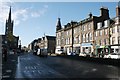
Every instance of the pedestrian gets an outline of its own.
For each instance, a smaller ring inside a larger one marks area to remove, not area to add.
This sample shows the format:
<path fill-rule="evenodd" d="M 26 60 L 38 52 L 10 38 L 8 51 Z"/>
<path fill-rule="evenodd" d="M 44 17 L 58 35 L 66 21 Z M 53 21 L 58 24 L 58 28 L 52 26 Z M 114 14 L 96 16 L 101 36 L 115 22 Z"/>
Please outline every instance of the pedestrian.
<path fill-rule="evenodd" d="M 4 61 L 7 61 L 7 49 L 5 48 L 3 48 L 3 55 Z"/>

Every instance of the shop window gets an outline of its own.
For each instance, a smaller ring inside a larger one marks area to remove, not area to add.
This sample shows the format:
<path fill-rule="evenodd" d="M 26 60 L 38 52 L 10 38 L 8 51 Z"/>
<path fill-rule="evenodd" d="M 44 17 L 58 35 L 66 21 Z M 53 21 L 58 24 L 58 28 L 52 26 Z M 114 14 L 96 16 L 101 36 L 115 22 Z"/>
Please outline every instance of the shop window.
<path fill-rule="evenodd" d="M 118 38 L 118 44 L 120 44 L 120 35 Z"/>
<path fill-rule="evenodd" d="M 112 33 L 115 33 L 115 27 L 112 28 Z"/>
<path fill-rule="evenodd" d="M 112 44 L 115 44 L 115 37 L 113 37 L 112 40 Z"/>
<path fill-rule="evenodd" d="M 117 32 L 120 32 L 120 26 L 117 27 Z"/>
<path fill-rule="evenodd" d="M 109 52 L 114 53 L 114 49 L 110 49 L 112 50 Z"/>
<path fill-rule="evenodd" d="M 106 39 L 104 39 L 104 43 L 106 46 Z"/>

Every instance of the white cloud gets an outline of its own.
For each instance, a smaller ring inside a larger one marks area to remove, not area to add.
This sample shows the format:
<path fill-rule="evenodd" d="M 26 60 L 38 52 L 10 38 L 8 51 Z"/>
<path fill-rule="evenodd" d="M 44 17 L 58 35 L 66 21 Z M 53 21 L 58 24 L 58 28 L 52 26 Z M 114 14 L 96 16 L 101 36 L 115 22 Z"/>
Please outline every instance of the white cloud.
<path fill-rule="evenodd" d="M 28 18 L 28 13 L 27 9 L 20 9 L 16 10 L 16 11 L 12 13 L 13 19 L 15 21 L 15 25 L 18 25 L 20 21 L 26 21 Z"/>
<path fill-rule="evenodd" d="M 20 20 L 24 21 L 28 19 L 28 16 L 27 15 L 28 15 L 28 9 L 27 8 L 26 9 L 17 9 L 13 11 L 13 9 L 12 9 L 12 20 L 14 20 L 14 24 L 15 26 L 18 25 L 20 23 Z M 8 16 L 9 16 L 9 9 L 10 9 L 10 5 L 15 3 L 12 2 L 12 3 L 2 2 L 2 3 L 0 3 L 0 12 L 2 12 L 2 13 L 0 13 L 0 22 L 5 24 L 7 18 L 8 19 Z M 12 7 L 13 8 L 13 7 Z"/>
<path fill-rule="evenodd" d="M 48 6 L 49 5 L 44 5 L 42 9 L 37 11 L 31 12 L 31 16 L 34 17 L 39 17 L 45 14 L 47 10 Z"/>
<path fill-rule="evenodd" d="M 14 24 L 15 26 L 20 24 L 21 21 L 25 21 L 29 19 L 30 18 L 35 17 L 33 18 L 39 17 L 45 14 L 47 10 L 48 6 L 49 5 L 44 5 L 43 8 L 36 11 L 31 10 L 34 9 L 32 7 L 26 8 L 23 9 L 19 8 L 15 10 L 13 9 L 14 7 L 14 5 L 12 4 L 16 4 L 13 2 L 9 2 L 11 3 L 5 2 L 1 2 L 0 5 L 0 23 L 4 23 L 5 24 L 7 18 L 8 20 L 10 5 L 12 5 L 13 5 L 13 6 L 12 8 L 11 6 L 12 10 L 12 20 L 14 20 Z"/>

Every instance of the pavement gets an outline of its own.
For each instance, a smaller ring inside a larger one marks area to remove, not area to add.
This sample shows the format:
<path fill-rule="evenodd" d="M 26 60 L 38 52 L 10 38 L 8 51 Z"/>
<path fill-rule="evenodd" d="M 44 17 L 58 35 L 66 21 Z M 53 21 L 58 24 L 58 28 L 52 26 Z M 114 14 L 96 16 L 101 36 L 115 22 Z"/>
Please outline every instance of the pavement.
<path fill-rule="evenodd" d="M 18 62 L 18 54 L 11 54 L 7 55 L 7 61 L 2 60 L 2 80 L 4 80 L 6 78 L 14 78 L 15 77 L 16 65 Z"/>

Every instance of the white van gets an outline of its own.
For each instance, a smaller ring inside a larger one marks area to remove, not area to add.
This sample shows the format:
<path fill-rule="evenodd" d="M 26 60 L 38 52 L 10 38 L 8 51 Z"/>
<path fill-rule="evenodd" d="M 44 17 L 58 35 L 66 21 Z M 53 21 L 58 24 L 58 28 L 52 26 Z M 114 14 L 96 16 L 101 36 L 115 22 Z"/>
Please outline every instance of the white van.
<path fill-rule="evenodd" d="M 37 55 L 42 56 L 46 56 L 47 58 L 48 52 L 47 54 L 47 49 L 41 49 L 39 48 L 37 52 Z"/>

